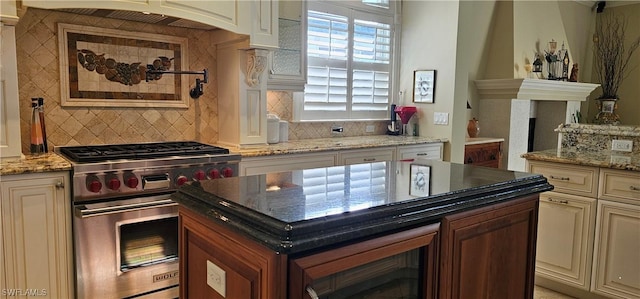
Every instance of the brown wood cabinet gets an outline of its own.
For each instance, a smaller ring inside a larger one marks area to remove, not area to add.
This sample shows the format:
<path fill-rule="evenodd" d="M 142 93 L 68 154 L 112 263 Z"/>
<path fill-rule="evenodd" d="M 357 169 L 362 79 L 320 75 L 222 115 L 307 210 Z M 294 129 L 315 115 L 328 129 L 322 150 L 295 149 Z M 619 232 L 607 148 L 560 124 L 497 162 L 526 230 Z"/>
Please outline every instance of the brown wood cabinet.
<path fill-rule="evenodd" d="M 533 298 L 533 287 L 538 195 L 531 195 L 514 200 L 446 216 L 440 222 L 389 234 L 366 240 L 289 256 L 274 251 L 184 206 L 180 207 L 181 250 L 180 269 L 181 298 L 264 298 L 314 298 L 310 294 L 326 294 L 343 290 L 360 294 L 371 292 L 381 295 L 390 290 L 414 290 L 422 298 Z M 374 282 L 374 289 L 365 282 Z"/>
<path fill-rule="evenodd" d="M 469 164 L 497 168 L 502 168 L 502 142 L 490 142 L 488 143 L 483 143 L 469 144 L 465 145 L 464 163 Z"/>
<path fill-rule="evenodd" d="M 439 298 L 532 298 L 534 283 L 536 236 L 538 196 L 529 196 L 515 201 L 461 213 L 445 217 L 441 224 L 440 285 Z"/>
<path fill-rule="evenodd" d="M 286 298 L 286 270 L 287 256 L 272 251 L 243 236 L 214 223 L 197 213 L 180 207 L 180 298 L 212 298 L 216 299 L 229 298 L 239 299 L 278 298 Z"/>
<path fill-rule="evenodd" d="M 436 298 L 436 277 L 437 239 L 438 223 L 334 249 L 292 260 L 290 266 L 289 299 L 307 298 L 312 294 L 322 297 L 331 297 L 337 293 L 342 297 L 373 298 L 391 298 L 401 294 L 409 297 Z"/>

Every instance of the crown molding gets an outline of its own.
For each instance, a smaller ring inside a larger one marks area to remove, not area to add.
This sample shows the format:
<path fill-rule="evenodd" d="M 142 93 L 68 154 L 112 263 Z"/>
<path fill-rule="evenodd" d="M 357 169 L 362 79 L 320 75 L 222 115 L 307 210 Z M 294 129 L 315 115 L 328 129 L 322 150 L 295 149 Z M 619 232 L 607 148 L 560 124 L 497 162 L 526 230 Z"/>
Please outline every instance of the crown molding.
<path fill-rule="evenodd" d="M 585 101 L 593 91 L 600 85 L 598 84 L 558 81 L 538 79 L 519 78 L 517 79 L 500 79 L 474 80 L 480 99 L 522 99 L 533 100 L 556 101 Z"/>

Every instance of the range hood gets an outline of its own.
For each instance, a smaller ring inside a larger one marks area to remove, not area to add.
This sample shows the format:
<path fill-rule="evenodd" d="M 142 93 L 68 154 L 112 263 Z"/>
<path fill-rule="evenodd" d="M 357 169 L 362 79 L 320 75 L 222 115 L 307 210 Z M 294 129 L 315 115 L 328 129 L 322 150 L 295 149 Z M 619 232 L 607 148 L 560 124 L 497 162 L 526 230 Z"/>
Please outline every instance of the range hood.
<path fill-rule="evenodd" d="M 161 25 L 186 28 L 204 30 L 218 30 L 219 28 L 205 24 L 190 20 L 157 14 L 132 11 L 119 10 L 101 9 L 79 8 L 74 8 L 72 9 L 57 9 L 57 11 L 100 17 L 132 21 Z"/>

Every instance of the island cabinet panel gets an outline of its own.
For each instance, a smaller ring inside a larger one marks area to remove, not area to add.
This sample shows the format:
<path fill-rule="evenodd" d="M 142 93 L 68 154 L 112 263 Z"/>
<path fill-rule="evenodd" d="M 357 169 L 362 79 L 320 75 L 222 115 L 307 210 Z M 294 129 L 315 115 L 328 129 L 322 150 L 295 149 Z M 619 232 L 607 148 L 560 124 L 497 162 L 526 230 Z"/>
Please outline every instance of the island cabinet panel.
<path fill-rule="evenodd" d="M 281 255 L 254 242 L 187 209 L 180 208 L 180 253 L 181 257 L 180 270 L 180 298 L 220 298 L 249 299 L 286 298 L 286 263 L 287 255 Z"/>
<path fill-rule="evenodd" d="M 441 227 L 440 283 L 439 298 L 533 298 L 538 195 L 535 195 L 509 202 L 444 217 Z"/>
<path fill-rule="evenodd" d="M 410 298 L 436 298 L 437 232 L 439 224 L 425 226 L 329 250 L 303 257 L 292 259 L 290 263 L 290 271 L 289 298 L 396 298 L 401 294 Z"/>

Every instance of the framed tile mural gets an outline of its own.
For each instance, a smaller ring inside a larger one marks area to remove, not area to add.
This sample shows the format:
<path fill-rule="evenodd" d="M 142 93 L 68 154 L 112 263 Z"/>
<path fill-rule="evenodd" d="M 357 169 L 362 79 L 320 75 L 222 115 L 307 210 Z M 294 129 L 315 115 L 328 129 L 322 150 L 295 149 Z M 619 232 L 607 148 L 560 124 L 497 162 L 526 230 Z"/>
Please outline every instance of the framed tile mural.
<path fill-rule="evenodd" d="M 62 106 L 119 107 L 164 107 L 187 108 L 189 104 L 189 80 L 177 74 L 147 74 L 146 70 L 183 71 L 188 69 L 187 38 L 154 34 L 134 32 L 77 25 L 58 23 L 58 29 Z"/>

